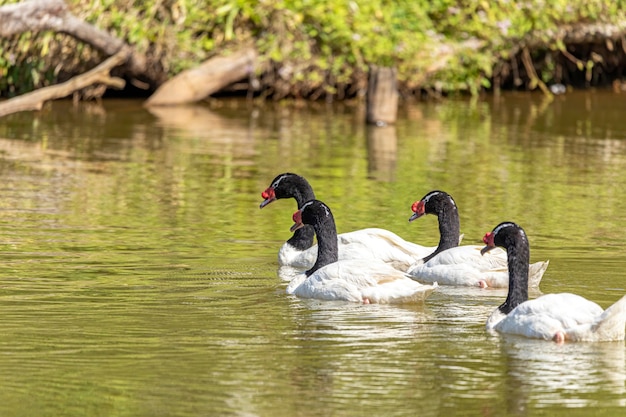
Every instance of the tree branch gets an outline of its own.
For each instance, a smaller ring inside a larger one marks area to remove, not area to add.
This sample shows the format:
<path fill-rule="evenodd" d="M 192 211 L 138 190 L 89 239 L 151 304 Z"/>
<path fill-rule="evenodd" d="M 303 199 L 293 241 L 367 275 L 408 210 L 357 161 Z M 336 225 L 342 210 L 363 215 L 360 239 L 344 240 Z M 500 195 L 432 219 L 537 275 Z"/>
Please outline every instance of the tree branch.
<path fill-rule="evenodd" d="M 120 89 L 124 87 L 125 81 L 119 78 L 112 77 L 108 74 L 113 68 L 126 62 L 131 53 L 127 47 L 123 49 L 96 67 L 89 71 L 73 78 L 63 83 L 43 88 L 5 101 L 0 102 L 0 118 L 9 114 L 23 111 L 40 110 L 46 101 L 65 97 L 79 90 L 94 84 L 104 84 L 111 87 Z"/>
<path fill-rule="evenodd" d="M 43 31 L 48 30 L 67 34 L 79 40 L 92 46 L 107 56 L 112 56 L 127 46 L 124 41 L 111 35 L 107 32 L 97 28 L 73 15 L 63 0 L 30 0 L 19 3 L 11 4 L 0 7 L 0 37 L 6 38 L 30 31 Z M 146 75 L 147 63 L 146 57 L 140 54 L 134 53 L 128 59 L 128 69 L 133 76 Z"/>

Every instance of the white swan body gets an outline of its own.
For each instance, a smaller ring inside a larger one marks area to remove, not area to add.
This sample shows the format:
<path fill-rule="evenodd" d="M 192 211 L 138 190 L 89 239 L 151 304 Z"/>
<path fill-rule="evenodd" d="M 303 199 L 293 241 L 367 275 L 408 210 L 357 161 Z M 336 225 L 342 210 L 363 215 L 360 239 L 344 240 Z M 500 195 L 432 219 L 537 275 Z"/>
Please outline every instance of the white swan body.
<path fill-rule="evenodd" d="M 624 340 L 626 312 L 626 295 L 605 312 L 599 305 L 580 296 L 568 293 L 544 295 L 536 299 L 527 301 L 520 304 L 505 316 L 498 308 L 494 311 L 487 321 L 487 329 L 499 332 L 546 340 L 554 340 L 556 335 L 562 335 L 565 341 L 607 341 Z"/>
<path fill-rule="evenodd" d="M 316 199 L 306 203 L 293 216 L 294 222 L 293 231 L 308 225 L 313 226 L 318 242 L 318 256 L 312 268 L 293 277 L 287 287 L 287 293 L 304 298 L 312 298 L 324 300 L 337 300 L 368 303 L 404 303 L 422 301 L 437 287 L 436 283 L 432 285 L 423 285 L 409 278 L 405 273 L 378 259 L 370 257 L 366 258 L 339 260 L 338 239 L 333 216 L 328 206 Z"/>
<path fill-rule="evenodd" d="M 404 271 L 417 261 L 435 250 L 435 247 L 426 247 L 405 240 L 396 234 L 387 230 L 378 228 L 368 228 L 337 235 L 339 260 L 356 259 L 377 259 L 387 263 L 399 270 Z M 317 244 L 305 250 L 298 250 L 288 243 L 284 243 L 279 251 L 278 258 L 279 265 L 305 269 L 311 268 L 317 259 Z"/>
<path fill-rule="evenodd" d="M 436 289 L 437 283 L 430 285 L 423 285 L 409 278 L 403 273 L 383 262 L 377 260 L 358 259 L 340 260 L 320 268 L 311 275 L 307 277 L 304 272 L 291 279 L 286 292 L 302 298 L 311 298 L 323 300 L 339 300 L 355 302 L 376 303 L 407 303 L 423 301 Z"/>
<path fill-rule="evenodd" d="M 486 245 L 482 250 L 483 254 L 498 246 L 506 248 L 508 257 L 508 266 L 510 282 L 506 301 L 491 314 L 486 323 L 486 329 L 502 333 L 518 335 L 536 339 L 553 340 L 559 343 L 567 341 L 611 341 L 624 340 L 626 323 L 626 296 L 624 296 L 610 307 L 605 310 L 595 303 L 577 295 L 566 293 L 544 295 L 533 300 L 528 301 L 528 273 L 529 245 L 524 230 L 513 222 L 505 222 L 500 224 L 483 238 Z"/>
<path fill-rule="evenodd" d="M 448 249 L 438 254 L 425 263 L 419 262 L 411 266 L 407 272 L 413 278 L 421 282 L 437 282 L 442 285 L 471 286 L 506 288 L 509 284 L 509 277 L 506 252 L 499 247 L 482 256 L 480 251 L 483 247 L 476 245 L 466 245 Z M 550 261 L 533 263 L 529 268 L 530 274 L 529 287 L 538 287 L 542 277 Z"/>

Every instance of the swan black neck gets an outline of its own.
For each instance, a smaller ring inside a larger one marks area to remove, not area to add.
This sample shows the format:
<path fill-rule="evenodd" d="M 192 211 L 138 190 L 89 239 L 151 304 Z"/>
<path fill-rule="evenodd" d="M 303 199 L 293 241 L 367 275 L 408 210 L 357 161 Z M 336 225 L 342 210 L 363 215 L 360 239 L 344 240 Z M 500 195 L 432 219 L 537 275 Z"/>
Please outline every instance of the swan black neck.
<path fill-rule="evenodd" d="M 313 244 L 315 233 L 314 229 L 310 226 L 306 225 L 305 226 L 297 230 L 293 233 L 292 237 L 287 240 L 287 243 L 299 251 L 303 251 L 309 249 Z"/>
<path fill-rule="evenodd" d="M 313 228 L 317 237 L 318 247 L 318 253 L 316 262 L 310 270 L 306 271 L 306 275 L 309 276 L 319 269 L 338 260 L 338 244 L 336 227 L 332 213 L 328 207 L 323 203 L 317 200 L 314 200 L 306 204 L 302 212 L 302 219 L 303 223 L 311 225 Z"/>
<path fill-rule="evenodd" d="M 438 246 L 434 252 L 423 259 L 424 262 L 427 262 L 439 253 L 445 250 L 455 247 L 459 245 L 460 229 L 460 221 L 457 206 L 451 196 L 444 192 L 437 192 L 428 194 L 432 197 L 425 202 L 425 212 L 428 214 L 436 214 L 438 218 L 440 237 Z"/>
<path fill-rule="evenodd" d="M 519 226 L 513 225 L 502 231 L 501 242 L 497 245 L 504 247 L 507 251 L 509 278 L 509 285 L 507 298 L 503 304 L 498 309 L 504 314 L 508 314 L 516 307 L 520 304 L 528 300 L 529 259 L 529 244 L 525 232 Z M 495 236 L 497 243 L 499 236 Z"/>
<path fill-rule="evenodd" d="M 288 198 L 292 198 L 296 199 L 298 210 L 308 201 L 315 199 L 315 195 L 311 186 L 304 177 L 291 173 L 284 173 L 279 175 L 272 181 L 271 188 L 273 188 L 277 199 Z M 306 226 L 295 231 L 293 236 L 286 242 L 297 250 L 302 251 L 310 248 L 313 244 L 315 233 L 311 226 Z"/>

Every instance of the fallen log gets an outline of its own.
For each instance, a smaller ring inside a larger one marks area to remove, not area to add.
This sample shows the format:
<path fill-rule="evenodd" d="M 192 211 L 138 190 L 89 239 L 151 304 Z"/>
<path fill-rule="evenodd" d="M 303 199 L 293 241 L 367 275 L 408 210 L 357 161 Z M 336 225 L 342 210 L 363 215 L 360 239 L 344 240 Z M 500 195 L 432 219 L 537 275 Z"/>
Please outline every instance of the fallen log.
<path fill-rule="evenodd" d="M 126 82 L 120 78 L 110 76 L 109 72 L 114 68 L 126 62 L 131 54 L 127 47 L 123 49 L 96 67 L 89 71 L 73 78 L 63 83 L 39 89 L 35 91 L 1 102 L 0 103 L 0 118 L 9 114 L 25 111 L 41 110 L 43 104 L 47 101 L 66 97 L 77 91 L 95 84 L 103 84 L 113 88 L 122 89 Z"/>
<path fill-rule="evenodd" d="M 144 106 L 161 106 L 186 104 L 196 102 L 204 99 L 210 95 L 233 83 L 248 77 L 255 72 L 257 53 L 254 48 L 247 48 L 228 56 L 213 57 L 197 67 L 184 71 L 162 84 L 146 102 Z"/>

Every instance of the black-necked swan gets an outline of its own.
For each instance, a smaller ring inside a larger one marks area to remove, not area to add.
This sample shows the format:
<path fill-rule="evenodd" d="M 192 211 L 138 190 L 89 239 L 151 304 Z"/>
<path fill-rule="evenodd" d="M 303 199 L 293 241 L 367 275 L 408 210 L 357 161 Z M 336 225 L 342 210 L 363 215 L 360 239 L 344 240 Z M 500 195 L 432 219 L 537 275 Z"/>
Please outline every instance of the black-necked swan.
<path fill-rule="evenodd" d="M 299 210 L 305 202 L 315 199 L 315 195 L 313 190 L 307 180 L 300 176 L 292 173 L 285 173 L 277 176 L 271 183 L 271 184 L 261 195 L 264 200 L 260 205 L 261 209 L 275 200 L 283 198 L 295 198 Z M 307 251 L 313 246 L 314 240 L 314 232 L 312 226 L 306 226 L 295 231 L 290 239 L 285 242 L 280 249 L 278 255 L 279 266 L 290 266 L 298 268 L 308 268 L 313 264 L 317 250 Z"/>
<path fill-rule="evenodd" d="M 338 235 L 339 259 L 370 258 L 380 259 L 390 264 L 399 270 L 406 271 L 409 266 L 433 251 L 435 247 L 425 247 L 405 240 L 391 231 L 379 228 L 367 228 Z M 310 225 L 297 230 L 294 234 L 280 249 L 278 259 L 280 265 L 303 269 L 310 268 L 315 262 L 317 255 L 317 246 L 312 244 L 314 234 Z M 304 177 L 291 173 L 284 173 L 277 176 L 262 194 L 263 201 L 260 206 L 261 208 L 278 199 L 287 198 L 295 198 L 299 209 L 305 202 L 315 199 L 315 195 L 311 186 Z"/>
<path fill-rule="evenodd" d="M 294 277 L 287 287 L 287 293 L 304 298 L 312 298 L 324 300 L 338 300 L 367 303 L 404 303 L 422 301 L 437 287 L 436 282 L 432 285 L 423 285 L 411 279 L 403 272 L 378 259 L 373 258 L 351 259 L 339 260 L 337 235 L 334 218 L 329 207 L 319 200 L 313 200 L 304 204 L 293 216 L 294 224 L 291 228 L 292 232 L 306 225 L 311 225 L 315 231 L 319 247 L 317 258 L 311 269 Z"/>
<path fill-rule="evenodd" d="M 548 294 L 528 301 L 529 242 L 523 229 L 513 222 L 502 222 L 482 238 L 486 245 L 481 252 L 487 253 L 497 247 L 506 249 L 508 257 L 509 284 L 507 300 L 491 314 L 486 323 L 487 329 L 503 333 L 520 335 L 531 338 L 550 340 L 560 343 L 567 341 L 613 341 L 624 340 L 626 319 L 626 295 L 604 311 L 599 305 L 580 296 L 570 293 Z"/>
<path fill-rule="evenodd" d="M 498 249 L 485 256 L 481 256 L 480 251 L 482 247 L 478 245 L 467 245 L 459 246 L 457 237 L 460 231 L 460 222 L 457 205 L 452 197 L 444 191 L 435 190 L 428 193 L 420 200 L 412 204 L 413 215 L 409 218 L 410 222 L 427 214 L 434 214 L 438 217 L 440 240 L 436 250 L 409 268 L 408 273 L 417 280 L 423 282 L 437 282 L 441 285 L 449 285 L 491 287 L 507 287 L 509 282 L 506 251 Z M 530 264 L 531 287 L 538 287 L 549 261 Z"/>

